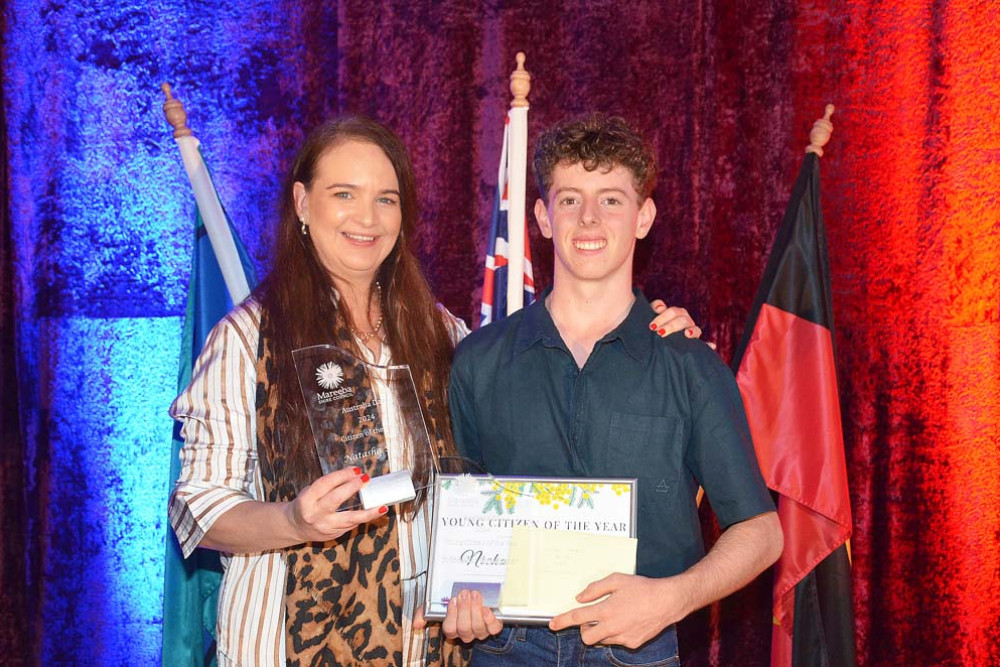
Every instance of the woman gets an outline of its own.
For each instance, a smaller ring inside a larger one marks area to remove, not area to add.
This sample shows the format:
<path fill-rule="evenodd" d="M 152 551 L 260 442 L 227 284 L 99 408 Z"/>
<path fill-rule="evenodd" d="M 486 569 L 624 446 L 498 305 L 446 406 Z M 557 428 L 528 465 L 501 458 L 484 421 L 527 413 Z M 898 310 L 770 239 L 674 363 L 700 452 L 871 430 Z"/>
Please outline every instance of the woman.
<path fill-rule="evenodd" d="M 217 637 L 219 665 L 336 664 L 456 664 L 463 660 L 458 646 L 442 639 L 439 626 L 413 627 L 425 571 L 428 506 L 422 502 L 401 516 L 387 508 L 337 511 L 368 479 L 357 467 L 321 474 L 292 358 L 293 349 L 332 342 L 373 363 L 408 364 L 422 396 L 432 441 L 439 457 L 453 454 L 445 397 L 454 342 L 468 331 L 460 320 L 438 309 L 409 246 L 419 215 L 412 166 L 403 144 L 389 129 L 366 118 L 347 117 L 321 125 L 307 137 L 284 184 L 272 271 L 250 299 L 237 307 L 213 330 L 194 369 L 192 382 L 171 407 L 171 415 L 183 422 L 182 472 L 170 501 L 170 519 L 186 557 L 198 546 L 223 551 L 226 568 L 220 592 Z M 685 314 L 669 309 L 653 323 L 664 331 L 692 325 Z"/>

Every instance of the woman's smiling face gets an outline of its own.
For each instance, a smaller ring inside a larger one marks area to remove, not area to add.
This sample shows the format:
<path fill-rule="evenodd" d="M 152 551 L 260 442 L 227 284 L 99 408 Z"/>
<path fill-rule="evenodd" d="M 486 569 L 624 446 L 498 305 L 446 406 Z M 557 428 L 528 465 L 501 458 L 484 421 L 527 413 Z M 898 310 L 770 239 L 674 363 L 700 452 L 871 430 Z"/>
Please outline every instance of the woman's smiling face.
<path fill-rule="evenodd" d="M 383 151 L 376 144 L 348 139 L 335 145 L 324 153 L 317 162 L 312 183 L 308 186 L 296 182 L 294 190 L 296 209 L 305 223 L 320 260 L 336 282 L 344 281 L 359 285 L 370 285 L 379 268 L 397 242 L 402 222 L 400 187 L 393 165 Z"/>

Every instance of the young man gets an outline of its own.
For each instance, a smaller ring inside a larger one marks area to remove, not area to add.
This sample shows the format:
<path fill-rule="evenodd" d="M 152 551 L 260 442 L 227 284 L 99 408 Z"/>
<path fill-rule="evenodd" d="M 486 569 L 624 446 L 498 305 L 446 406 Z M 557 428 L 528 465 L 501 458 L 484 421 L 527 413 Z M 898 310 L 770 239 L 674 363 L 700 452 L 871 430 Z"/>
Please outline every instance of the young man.
<path fill-rule="evenodd" d="M 660 340 L 647 326 L 653 311 L 642 294 L 631 286 L 635 241 L 647 235 L 657 213 L 651 195 L 657 175 L 651 150 L 621 119 L 593 115 L 554 126 L 540 137 L 533 160 L 542 198 L 535 203 L 535 216 L 543 236 L 553 240 L 555 259 L 553 285 L 534 305 L 466 337 L 456 350 L 449 393 L 455 438 L 461 451 L 494 474 L 587 477 L 635 477 L 639 479 L 637 575 L 616 574 L 591 584 L 576 598 L 581 604 L 605 599 L 558 615 L 547 627 L 503 627 L 475 594 L 462 593 L 444 621 L 445 634 L 476 642 L 473 664 L 643 664 L 677 657 L 676 623 L 691 612 L 741 588 L 777 559 L 783 546 L 780 525 L 757 466 L 740 396 L 731 372 L 705 343 L 676 335 Z M 697 515 L 696 492 L 703 485 L 724 532 L 706 556 Z"/>

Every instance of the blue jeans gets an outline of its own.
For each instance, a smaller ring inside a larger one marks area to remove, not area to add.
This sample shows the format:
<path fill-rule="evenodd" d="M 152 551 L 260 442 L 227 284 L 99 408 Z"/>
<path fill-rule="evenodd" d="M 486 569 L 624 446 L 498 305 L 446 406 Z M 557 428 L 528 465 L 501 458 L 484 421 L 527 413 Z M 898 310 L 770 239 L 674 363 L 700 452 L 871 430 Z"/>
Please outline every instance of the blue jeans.
<path fill-rule="evenodd" d="M 474 644 L 471 666 L 476 667 L 509 667 L 519 665 L 550 665 L 554 667 L 605 667 L 609 665 L 619 667 L 674 667 L 680 665 L 676 632 L 676 626 L 671 626 L 639 648 L 634 650 L 616 645 L 586 645 L 582 642 L 578 628 L 570 628 L 553 633 L 547 627 L 506 626 L 498 635 Z"/>

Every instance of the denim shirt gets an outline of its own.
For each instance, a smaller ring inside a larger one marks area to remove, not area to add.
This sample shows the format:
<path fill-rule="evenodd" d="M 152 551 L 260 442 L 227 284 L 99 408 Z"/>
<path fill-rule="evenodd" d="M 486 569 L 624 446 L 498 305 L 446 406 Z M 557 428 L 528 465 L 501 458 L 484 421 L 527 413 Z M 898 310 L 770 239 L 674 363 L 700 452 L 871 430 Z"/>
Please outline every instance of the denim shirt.
<path fill-rule="evenodd" d="M 695 497 L 700 483 L 705 489 L 722 528 L 775 509 L 759 471 L 741 399 L 733 375 L 707 344 L 675 334 L 662 339 L 648 328 L 655 314 L 642 294 L 635 289 L 636 300 L 624 322 L 597 342 L 582 369 L 578 367 L 544 304 L 548 291 L 533 305 L 469 335 L 455 350 L 449 395 L 454 435 L 460 452 L 494 474 L 566 477 L 625 477 L 638 479 L 638 539 L 637 573 L 646 576 L 670 576 L 684 571 L 705 555 Z"/>

